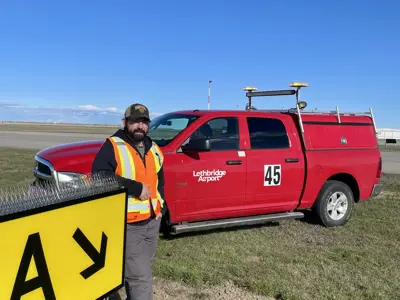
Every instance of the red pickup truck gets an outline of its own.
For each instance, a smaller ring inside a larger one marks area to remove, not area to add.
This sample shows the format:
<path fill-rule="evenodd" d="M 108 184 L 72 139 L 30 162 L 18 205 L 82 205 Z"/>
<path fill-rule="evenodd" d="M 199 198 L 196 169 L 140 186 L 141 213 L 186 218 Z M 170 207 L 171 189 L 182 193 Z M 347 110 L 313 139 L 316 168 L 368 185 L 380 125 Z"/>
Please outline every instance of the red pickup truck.
<path fill-rule="evenodd" d="M 381 155 L 377 145 L 375 121 L 371 110 L 365 113 L 331 111 L 325 112 L 305 111 L 306 102 L 298 100 L 300 88 L 307 85 L 291 84 L 294 89 L 259 92 L 253 89 L 246 89 L 249 100 L 245 110 L 196 110 L 171 112 L 158 117 L 151 122 L 149 135 L 161 148 L 165 156 L 164 166 L 166 179 L 165 198 L 169 211 L 163 218 L 162 231 L 177 234 L 184 232 L 260 223 L 285 219 L 304 217 L 305 210 L 311 210 L 323 226 L 342 226 L 349 220 L 355 203 L 377 196 L 381 190 L 380 178 L 382 167 Z M 72 185 L 90 173 L 92 162 L 104 140 L 94 140 L 60 145 L 42 150 L 35 157 L 37 162 L 34 172 L 36 185 L 46 181 Z M 296 95 L 295 108 L 284 110 L 259 110 L 253 107 L 251 101 L 254 96 Z"/>

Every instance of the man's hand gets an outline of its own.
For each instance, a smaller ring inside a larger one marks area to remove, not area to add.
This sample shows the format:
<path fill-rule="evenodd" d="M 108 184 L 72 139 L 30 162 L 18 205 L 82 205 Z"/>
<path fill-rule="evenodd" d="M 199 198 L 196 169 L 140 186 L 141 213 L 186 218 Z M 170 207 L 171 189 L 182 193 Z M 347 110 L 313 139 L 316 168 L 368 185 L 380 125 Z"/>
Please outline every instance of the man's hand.
<path fill-rule="evenodd" d="M 143 183 L 142 184 L 143 186 L 142 191 L 140 197 L 141 200 L 145 200 L 149 198 L 150 197 L 150 193 L 149 186 L 147 184 Z"/>

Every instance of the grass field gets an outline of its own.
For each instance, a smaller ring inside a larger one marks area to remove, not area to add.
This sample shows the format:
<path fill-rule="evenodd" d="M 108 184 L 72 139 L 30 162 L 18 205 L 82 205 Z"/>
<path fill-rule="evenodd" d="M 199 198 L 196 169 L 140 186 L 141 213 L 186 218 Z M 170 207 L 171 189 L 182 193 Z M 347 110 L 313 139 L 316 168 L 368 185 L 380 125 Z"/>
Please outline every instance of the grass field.
<path fill-rule="evenodd" d="M 0 123 L 0 131 L 11 131 L 34 132 L 41 132 L 74 133 L 101 134 L 110 134 L 114 133 L 120 126 L 111 126 L 93 125 L 89 125 L 57 124 L 38 124 L 32 123 L 20 124 Z"/>
<path fill-rule="evenodd" d="M 247 228 L 228 231 L 218 231 L 202 234 L 182 236 L 170 239 L 160 239 L 154 270 L 156 277 L 181 282 L 200 289 L 194 294 L 199 299 L 207 299 L 204 293 L 200 292 L 202 287 L 222 284 L 229 281 L 243 288 L 262 295 L 288 300 L 322 299 L 330 300 L 363 299 L 400 299 L 400 219 L 397 214 L 400 209 L 400 176 L 383 174 L 385 191 L 382 197 L 359 204 L 350 222 L 345 227 L 328 229 L 304 220 L 285 221 L 277 225 Z M 0 187 L 28 185 L 32 177 L 33 157 L 36 151 L 12 149 L 0 149 L 0 161 L 2 168 L 0 179 Z"/>

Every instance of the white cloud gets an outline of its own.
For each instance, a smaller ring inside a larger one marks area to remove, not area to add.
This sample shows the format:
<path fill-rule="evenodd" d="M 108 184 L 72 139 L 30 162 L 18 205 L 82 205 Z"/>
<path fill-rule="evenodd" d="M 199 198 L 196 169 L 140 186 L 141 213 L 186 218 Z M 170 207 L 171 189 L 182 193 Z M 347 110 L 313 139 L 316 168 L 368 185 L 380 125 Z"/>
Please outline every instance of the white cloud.
<path fill-rule="evenodd" d="M 121 111 L 119 110 L 115 107 L 108 107 L 110 108 L 105 108 L 106 111 L 115 112 L 122 112 L 122 109 Z"/>
<path fill-rule="evenodd" d="M 93 105 L 83 105 L 81 106 L 77 106 L 78 109 L 87 110 L 97 110 L 95 111 L 101 110 L 100 108 Z"/>
<path fill-rule="evenodd" d="M 67 107 L 50 107 L 28 106 L 10 101 L 0 101 L 0 121 L 23 121 L 46 122 L 52 122 L 61 123 L 65 122 L 72 123 L 101 124 L 121 124 L 121 120 L 124 111 L 114 107 L 109 107 L 103 108 L 89 104 Z M 151 113 L 151 119 L 162 114 L 159 112 Z"/>
<path fill-rule="evenodd" d="M 20 105 L 21 104 L 12 101 L 2 100 L 0 100 L 0 108 L 3 107 L 19 107 Z"/>

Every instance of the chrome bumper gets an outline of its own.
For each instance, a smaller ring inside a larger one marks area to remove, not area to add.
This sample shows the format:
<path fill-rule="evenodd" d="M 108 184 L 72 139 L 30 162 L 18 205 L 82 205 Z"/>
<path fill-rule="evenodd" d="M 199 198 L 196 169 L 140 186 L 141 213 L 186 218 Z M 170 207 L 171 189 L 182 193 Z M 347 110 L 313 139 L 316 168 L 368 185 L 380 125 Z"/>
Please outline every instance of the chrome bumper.
<path fill-rule="evenodd" d="M 381 193 L 382 189 L 382 184 L 378 183 L 380 184 L 374 184 L 370 197 L 372 198 L 376 197 Z"/>

